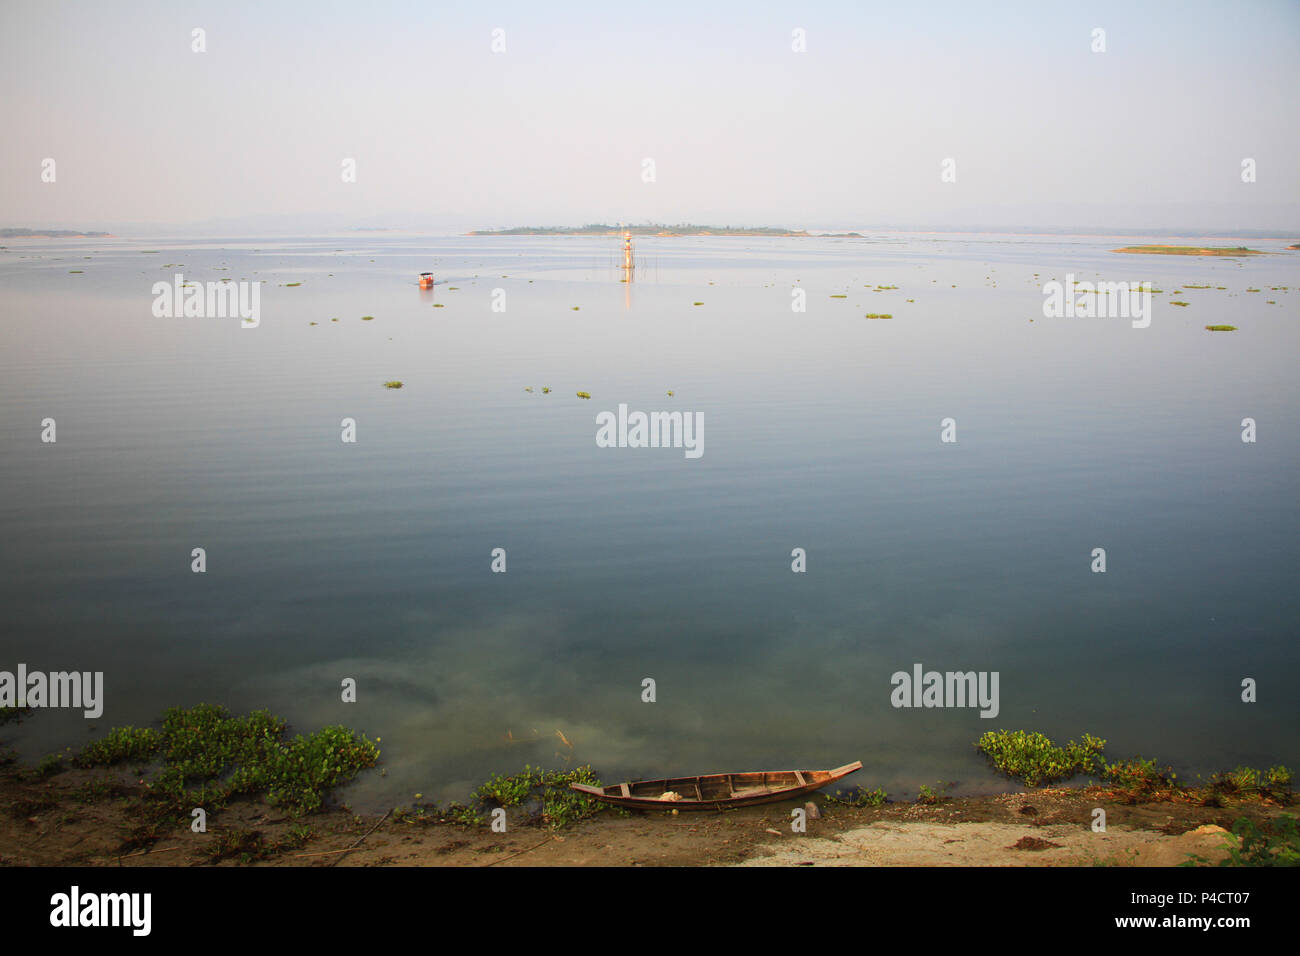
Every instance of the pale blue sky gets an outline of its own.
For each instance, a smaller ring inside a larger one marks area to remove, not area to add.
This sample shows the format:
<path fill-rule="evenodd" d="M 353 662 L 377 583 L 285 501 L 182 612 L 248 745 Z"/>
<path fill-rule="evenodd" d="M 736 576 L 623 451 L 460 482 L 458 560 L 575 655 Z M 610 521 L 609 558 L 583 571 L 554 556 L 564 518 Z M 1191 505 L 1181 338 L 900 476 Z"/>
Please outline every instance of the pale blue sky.
<path fill-rule="evenodd" d="M 927 4 L 681 3 L 173 3 L 38 3 L 0 7 L 0 225 L 107 227 L 156 223 L 257 226 L 289 230 L 378 225 L 443 231 L 520 224 L 661 220 L 848 228 L 972 226 L 1300 229 L 1299 130 L 1300 2 Z M 1258 182 L 1241 183 L 1242 158 L 1257 160 Z M 1092 28 L 1106 29 L 1107 53 L 1090 52 Z M 57 183 L 39 181 L 44 157 L 57 160 Z M 340 162 L 356 158 L 358 182 L 341 182 Z M 207 53 L 191 52 L 192 28 L 206 29 Z M 940 162 L 956 159 L 957 182 L 940 182 Z M 793 29 L 807 30 L 807 53 L 791 51 Z M 491 52 L 492 29 L 505 29 L 506 53 Z M 655 160 L 657 182 L 642 182 L 642 160 Z"/>

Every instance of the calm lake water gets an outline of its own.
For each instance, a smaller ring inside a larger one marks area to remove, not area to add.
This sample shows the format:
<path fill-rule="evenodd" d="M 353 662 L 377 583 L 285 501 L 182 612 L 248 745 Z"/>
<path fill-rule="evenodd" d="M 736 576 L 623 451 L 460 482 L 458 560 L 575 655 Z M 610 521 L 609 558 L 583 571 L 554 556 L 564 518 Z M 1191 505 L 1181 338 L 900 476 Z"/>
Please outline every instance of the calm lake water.
<path fill-rule="evenodd" d="M 852 781 L 907 798 L 940 780 L 957 793 L 1009 789 L 971 746 L 983 730 L 1020 728 L 1106 737 L 1110 756 L 1156 755 L 1186 776 L 1244 764 L 1300 763 L 1300 588 L 1300 269 L 1283 242 L 1250 242 L 1277 255 L 1232 259 L 1116 255 L 1137 238 L 901 235 L 864 239 L 639 238 L 636 281 L 620 283 L 620 239 L 350 236 L 319 239 L 11 241 L 0 257 L 0 669 L 104 670 L 107 706 L 91 731 L 79 713 L 46 711 L 0 732 L 29 761 L 120 724 L 155 722 L 165 707 L 205 701 L 280 712 L 301 732 L 340 722 L 382 739 L 383 765 L 345 793 L 358 808 L 463 798 L 490 772 L 591 762 L 606 780 L 711 771 L 865 764 Z M 1044 318 L 1042 283 L 1070 272 L 1082 279 L 1149 280 L 1160 290 L 1149 329 L 1122 319 Z M 704 413 L 704 456 L 690 461 L 677 449 L 597 448 L 595 415 L 619 407 Z M 890 675 L 920 662 L 926 669 L 1000 672 L 1000 711 L 892 708 Z M 179 272 L 189 281 L 263 280 L 259 327 L 226 318 L 154 318 L 152 285 Z M 1240 702 L 1242 678 L 1258 680 L 1258 703 Z M 358 680 L 357 703 L 340 702 L 342 678 Z M 490 572 L 492 549 L 507 549 L 507 573 Z M 807 550 L 807 573 L 791 573 L 792 548 Z M 207 549 L 207 573 L 190 572 L 194 547 Z M 1107 573 L 1090 572 L 1093 548 L 1106 548 Z M 1258 442 L 1241 442 L 1242 418 L 1258 422 Z M 341 442 L 341 419 L 356 419 L 357 443 Z M 39 440 L 45 417 L 57 420 L 57 444 Z M 957 442 L 940 442 L 940 421 L 955 419 Z M 414 276 L 427 269 L 441 284 L 422 293 Z M 806 290 L 806 312 L 792 312 L 792 288 Z M 657 701 L 640 700 L 645 677 L 656 680 Z M 1195 237 L 1151 241 L 1236 245 Z"/>

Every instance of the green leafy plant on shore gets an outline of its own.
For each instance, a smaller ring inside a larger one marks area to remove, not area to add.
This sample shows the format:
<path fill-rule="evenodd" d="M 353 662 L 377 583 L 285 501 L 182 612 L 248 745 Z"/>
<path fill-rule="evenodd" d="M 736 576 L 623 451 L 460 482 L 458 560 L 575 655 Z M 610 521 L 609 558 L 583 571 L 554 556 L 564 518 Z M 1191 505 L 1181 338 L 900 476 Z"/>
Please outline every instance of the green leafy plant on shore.
<path fill-rule="evenodd" d="M 1021 779 L 1027 785 L 1033 787 L 1070 778 L 1080 773 L 1097 773 L 1104 764 L 1102 756 L 1105 741 L 1084 733 L 1082 743 L 1069 742 L 1063 747 L 1059 747 L 1043 734 L 1023 731 L 991 731 L 981 735 L 975 747 L 987 756 L 998 770 L 1009 776 Z"/>
<path fill-rule="evenodd" d="M 1231 837 L 1226 838 L 1227 856 L 1218 862 L 1219 867 L 1300 867 L 1300 827 L 1295 816 L 1285 813 L 1263 829 L 1247 817 L 1237 818 L 1231 830 Z M 1183 866 L 1208 865 L 1211 861 L 1199 855 L 1191 855 Z"/>
<path fill-rule="evenodd" d="M 51 753 L 42 758 L 36 765 L 35 774 L 38 779 L 44 779 L 62 772 L 67 769 L 64 764 L 64 755 L 57 753 Z"/>
<path fill-rule="evenodd" d="M 127 761 L 147 763 L 153 759 L 163 745 L 162 736 L 154 729 L 126 726 L 113 729 L 104 737 L 84 747 L 73 762 L 80 767 L 106 766 Z"/>
<path fill-rule="evenodd" d="M 878 787 L 873 789 L 859 788 L 854 791 L 850 791 L 847 796 L 843 796 L 843 791 L 836 790 L 834 795 L 824 795 L 829 802 L 853 807 L 878 807 L 887 802 L 888 796 L 884 788 Z"/>
<path fill-rule="evenodd" d="M 1292 794 L 1292 773 L 1287 767 L 1278 765 L 1262 771 L 1247 767 L 1239 767 L 1231 771 L 1225 771 L 1213 774 L 1206 788 L 1216 795 L 1248 799 L 1255 797 L 1281 803 L 1288 802 Z"/>
<path fill-rule="evenodd" d="M 942 802 L 948 798 L 946 794 L 948 784 L 939 781 L 933 789 L 927 785 L 921 785 L 919 788 L 916 803 L 926 805 L 932 805 Z"/>
<path fill-rule="evenodd" d="M 1101 777 L 1112 785 L 1114 789 L 1132 799 L 1141 798 L 1151 798 L 1172 793 L 1178 789 L 1176 776 L 1168 766 L 1162 770 L 1157 767 L 1155 758 L 1144 760 L 1140 757 L 1124 760 L 1106 765 L 1101 772 Z"/>

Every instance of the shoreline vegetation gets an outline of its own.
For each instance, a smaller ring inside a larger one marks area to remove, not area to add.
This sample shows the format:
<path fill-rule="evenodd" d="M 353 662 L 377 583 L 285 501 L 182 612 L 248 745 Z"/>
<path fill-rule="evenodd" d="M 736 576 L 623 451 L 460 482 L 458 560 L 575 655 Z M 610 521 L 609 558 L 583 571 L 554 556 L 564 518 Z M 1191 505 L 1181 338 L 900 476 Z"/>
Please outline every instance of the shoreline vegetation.
<path fill-rule="evenodd" d="M 1105 741 L 1089 735 L 1060 747 L 1040 732 L 985 732 L 974 745 L 1000 773 L 1025 785 L 1022 792 L 953 798 L 944 782 L 920 786 L 916 796 L 887 794 L 880 787 L 820 792 L 805 807 L 807 832 L 791 831 L 791 802 L 716 812 L 627 812 L 574 792 L 569 783 L 601 783 L 591 766 L 493 775 L 460 802 L 442 806 L 422 800 L 367 816 L 330 800 L 332 792 L 379 764 L 379 742 L 340 725 L 290 737 L 285 721 L 264 710 L 237 717 L 217 705 L 168 709 L 159 727 L 117 727 L 75 752 L 70 748 L 23 768 L 12 751 L 0 750 L 0 865 L 490 865 L 518 861 L 519 865 L 1300 865 L 1291 773 L 1286 767 L 1237 768 L 1188 785 L 1152 758 L 1105 759 Z M 0 724 L 33 717 L 33 711 L 2 708 Z M 206 830 L 195 833 L 196 807 L 204 810 Z M 1051 787 L 1081 776 L 1088 778 L 1082 787 Z"/>
<path fill-rule="evenodd" d="M 749 227 L 715 226 L 682 223 L 678 224 L 649 224 L 622 226 L 603 224 L 590 224 L 579 227 L 539 226 L 526 226 L 495 230 L 479 230 L 468 232 L 468 236 L 621 236 L 629 233 L 634 236 L 679 237 L 698 236 L 785 237 L 850 238 L 866 238 L 857 232 L 826 234 L 817 234 L 780 227 Z"/>
<path fill-rule="evenodd" d="M 113 234 L 106 232 L 84 232 L 72 230 L 39 230 L 27 228 L 0 228 L 0 239 L 19 238 L 106 238 L 113 237 Z"/>
<path fill-rule="evenodd" d="M 1262 251 L 1250 249 L 1246 247 L 1202 247 L 1163 245 L 1139 245 L 1110 250 L 1119 253 L 1142 254 L 1177 255 L 1231 257 L 1269 254 Z"/>

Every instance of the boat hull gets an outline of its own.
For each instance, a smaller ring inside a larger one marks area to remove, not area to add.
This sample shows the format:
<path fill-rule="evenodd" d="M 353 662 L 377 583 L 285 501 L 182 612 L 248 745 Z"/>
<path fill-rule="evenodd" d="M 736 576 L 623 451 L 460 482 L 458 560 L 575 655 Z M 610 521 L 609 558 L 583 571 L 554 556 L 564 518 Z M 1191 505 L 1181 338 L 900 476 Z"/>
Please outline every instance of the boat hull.
<path fill-rule="evenodd" d="M 613 805 L 631 809 L 654 810 L 718 810 L 785 801 L 807 795 L 841 779 L 861 768 L 860 761 L 827 771 L 764 771 L 730 774 L 712 774 L 628 783 L 599 787 L 571 783 L 571 788 L 592 798 Z M 677 793 L 681 799 L 661 799 L 664 793 Z"/>

